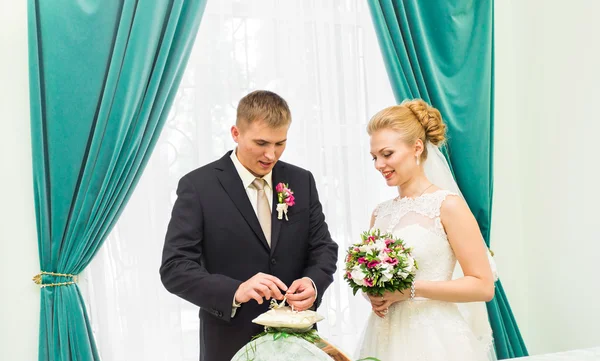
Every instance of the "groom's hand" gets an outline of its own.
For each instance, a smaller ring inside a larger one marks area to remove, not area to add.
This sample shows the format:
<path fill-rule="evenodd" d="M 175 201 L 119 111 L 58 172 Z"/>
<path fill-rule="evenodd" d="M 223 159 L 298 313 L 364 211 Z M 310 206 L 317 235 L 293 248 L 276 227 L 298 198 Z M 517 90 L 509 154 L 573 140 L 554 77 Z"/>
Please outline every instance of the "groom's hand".
<path fill-rule="evenodd" d="M 313 286 L 313 282 L 309 278 L 305 278 L 299 279 L 293 282 L 286 294 L 286 299 L 288 304 L 298 311 L 303 311 L 309 309 L 314 303 L 316 299 L 316 291 Z"/>
<path fill-rule="evenodd" d="M 288 288 L 281 280 L 274 276 L 262 273 L 259 273 L 254 276 L 239 286 L 235 294 L 235 301 L 238 303 L 246 303 L 252 299 L 256 300 L 259 304 L 263 304 L 263 298 L 269 299 L 273 298 L 281 301 L 284 297 L 280 290 L 286 291 Z"/>

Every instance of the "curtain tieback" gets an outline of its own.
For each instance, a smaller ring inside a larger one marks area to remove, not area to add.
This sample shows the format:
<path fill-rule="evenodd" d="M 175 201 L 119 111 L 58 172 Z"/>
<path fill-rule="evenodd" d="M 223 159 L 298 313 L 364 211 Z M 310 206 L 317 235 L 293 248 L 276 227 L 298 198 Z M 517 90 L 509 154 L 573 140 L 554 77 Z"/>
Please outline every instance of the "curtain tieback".
<path fill-rule="evenodd" d="M 47 287 L 64 286 L 75 284 L 78 280 L 78 276 L 76 275 L 41 271 L 40 273 L 36 275 L 32 278 L 33 282 L 41 286 L 41 288 Z M 65 279 L 64 282 L 55 282 Z"/>

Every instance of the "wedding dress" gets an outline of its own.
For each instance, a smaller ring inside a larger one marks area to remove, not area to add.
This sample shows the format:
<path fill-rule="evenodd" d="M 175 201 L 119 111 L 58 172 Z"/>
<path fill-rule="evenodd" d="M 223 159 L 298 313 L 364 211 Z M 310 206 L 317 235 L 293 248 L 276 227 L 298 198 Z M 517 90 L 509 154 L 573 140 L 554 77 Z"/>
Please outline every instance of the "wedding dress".
<path fill-rule="evenodd" d="M 358 358 L 375 357 L 382 361 L 455 361 L 480 361 L 494 358 L 492 335 L 486 312 L 479 313 L 477 317 L 485 317 L 485 320 L 477 319 L 479 327 L 473 327 L 468 314 L 470 308 L 453 303 L 419 298 L 393 304 L 383 319 L 372 313 L 368 320 L 358 352 Z M 397 198 L 380 204 L 376 209 L 374 227 L 404 240 L 407 245 L 413 248 L 413 255 L 418 263 L 417 280 L 440 281 L 452 280 L 457 261 L 440 220 L 440 208 L 446 197 L 457 194 L 446 190 L 440 190 L 413 198 Z M 485 307 L 485 303 L 479 302 L 480 306 Z"/>

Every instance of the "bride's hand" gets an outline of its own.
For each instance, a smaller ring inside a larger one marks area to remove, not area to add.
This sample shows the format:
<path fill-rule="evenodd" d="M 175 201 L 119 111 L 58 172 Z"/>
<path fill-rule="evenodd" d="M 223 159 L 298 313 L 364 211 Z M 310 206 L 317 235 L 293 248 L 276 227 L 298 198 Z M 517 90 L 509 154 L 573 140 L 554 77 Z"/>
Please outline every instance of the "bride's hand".
<path fill-rule="evenodd" d="M 393 292 L 386 291 L 383 296 L 368 295 L 371 302 L 373 311 L 376 315 L 383 318 L 387 313 L 390 306 L 395 303 L 404 301 L 410 299 L 410 293 L 405 290 L 404 293 L 399 291 Z"/>

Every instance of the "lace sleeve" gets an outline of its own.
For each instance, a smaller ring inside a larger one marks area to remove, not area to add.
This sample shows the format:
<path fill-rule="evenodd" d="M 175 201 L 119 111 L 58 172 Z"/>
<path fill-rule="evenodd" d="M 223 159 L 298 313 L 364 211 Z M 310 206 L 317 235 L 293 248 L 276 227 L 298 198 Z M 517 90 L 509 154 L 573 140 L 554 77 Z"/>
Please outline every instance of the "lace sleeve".
<path fill-rule="evenodd" d="M 377 217 L 378 215 L 378 213 L 380 209 L 381 204 L 378 204 L 374 209 L 372 215 L 373 217 Z"/>
<path fill-rule="evenodd" d="M 446 190 L 438 192 L 433 204 L 432 205 L 432 210 L 436 210 L 433 212 L 435 228 L 434 226 L 434 232 L 443 238 L 447 240 L 447 235 L 441 219 L 441 208 L 443 203 L 447 198 L 449 196 L 459 196 L 457 193 Z"/>

